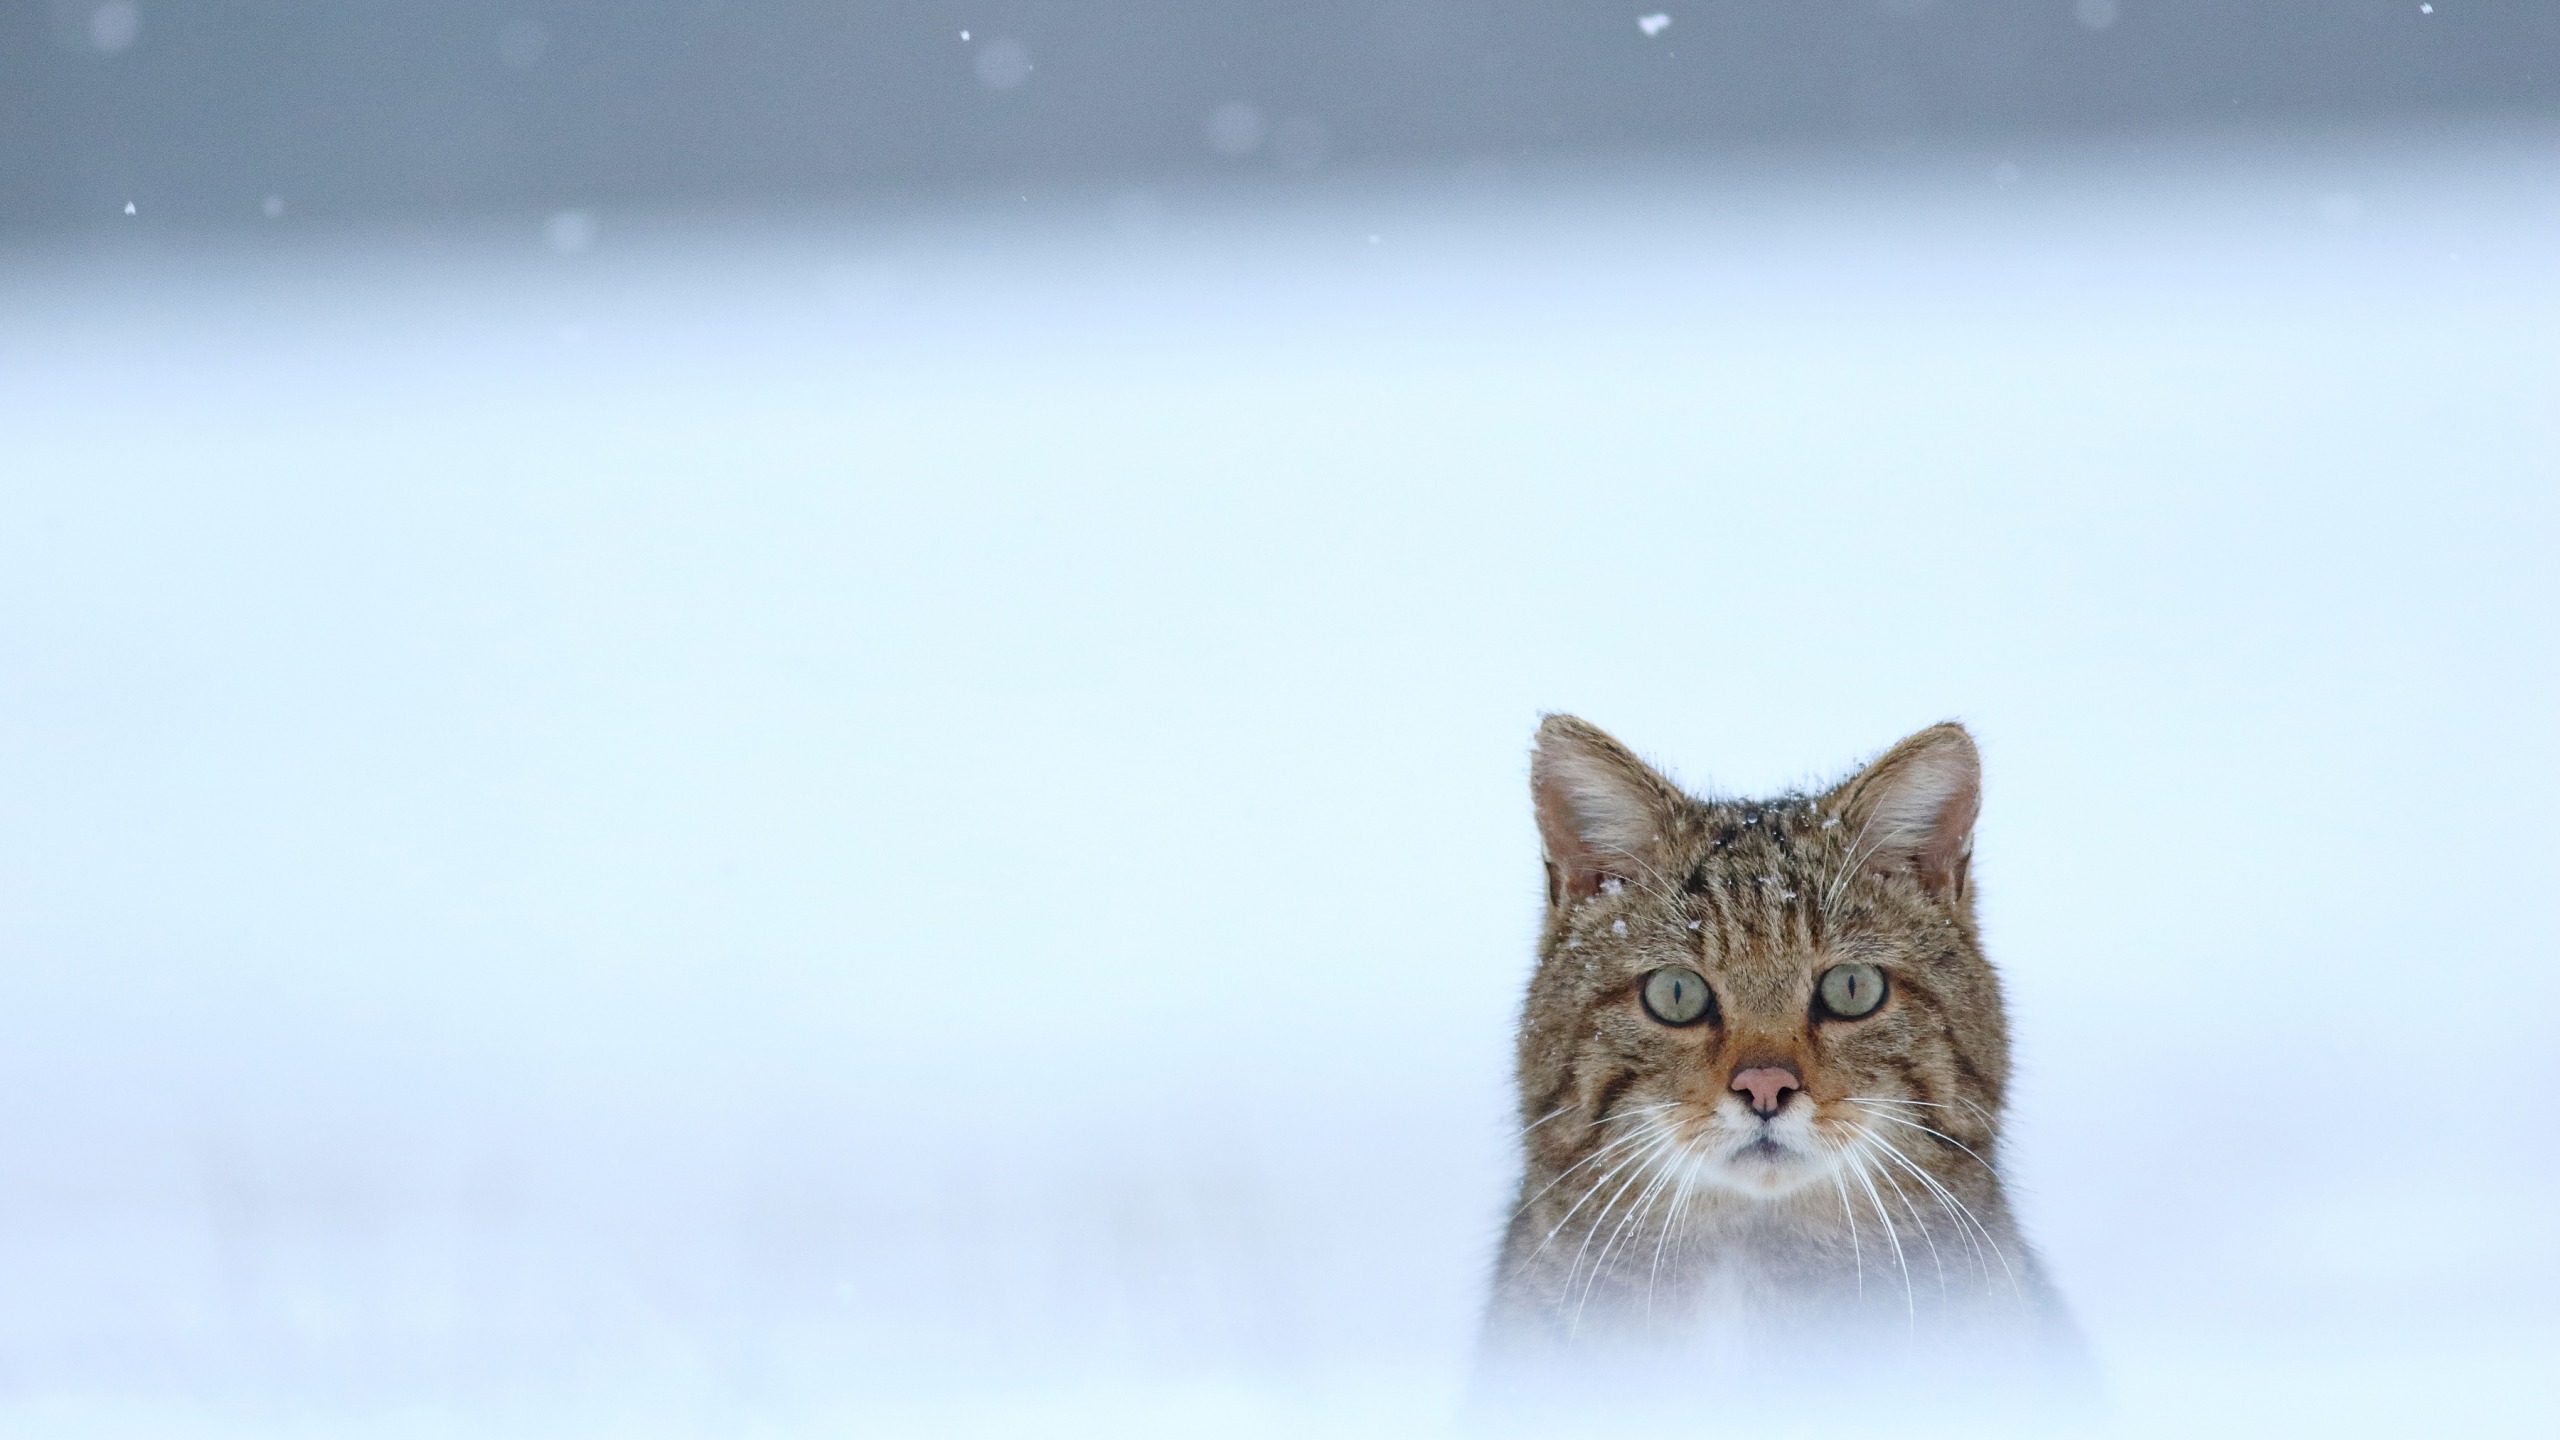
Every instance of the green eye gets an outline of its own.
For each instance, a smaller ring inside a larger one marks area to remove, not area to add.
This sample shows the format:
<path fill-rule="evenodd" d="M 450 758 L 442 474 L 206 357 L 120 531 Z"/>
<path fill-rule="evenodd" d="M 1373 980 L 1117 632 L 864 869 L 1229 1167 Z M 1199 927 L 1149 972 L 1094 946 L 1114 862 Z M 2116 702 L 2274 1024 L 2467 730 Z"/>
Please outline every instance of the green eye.
<path fill-rule="evenodd" d="M 1820 1006 L 1831 1017 L 1846 1019 L 1858 1018 L 1873 1012 L 1882 1002 L 1886 993 L 1885 974 L 1879 967 L 1861 961 L 1834 965 L 1821 976 L 1818 987 Z"/>
<path fill-rule="evenodd" d="M 1640 996 L 1645 1011 L 1656 1020 L 1671 1026 L 1687 1026 L 1709 1017 L 1714 1009 L 1713 995 L 1704 978 L 1695 971 L 1684 967 L 1670 967 L 1651 972 L 1643 980 Z"/>

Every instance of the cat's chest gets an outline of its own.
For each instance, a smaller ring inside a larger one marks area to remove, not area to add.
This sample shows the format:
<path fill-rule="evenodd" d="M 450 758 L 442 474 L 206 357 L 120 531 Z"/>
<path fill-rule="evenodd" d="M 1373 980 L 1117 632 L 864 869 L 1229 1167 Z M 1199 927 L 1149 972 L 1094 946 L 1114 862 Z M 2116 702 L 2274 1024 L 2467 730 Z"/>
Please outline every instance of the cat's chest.
<path fill-rule="evenodd" d="M 1798 1321 L 1809 1308 L 1832 1310 L 1855 1306 L 1863 1285 L 1854 1267 L 1844 1274 L 1823 1251 L 1807 1245 L 1799 1235 L 1741 1232 L 1692 1238 L 1682 1249 L 1679 1265 L 1656 1286 L 1670 1303 L 1655 1303 L 1652 1310 L 1671 1328 L 1710 1339 L 1758 1336 Z"/>

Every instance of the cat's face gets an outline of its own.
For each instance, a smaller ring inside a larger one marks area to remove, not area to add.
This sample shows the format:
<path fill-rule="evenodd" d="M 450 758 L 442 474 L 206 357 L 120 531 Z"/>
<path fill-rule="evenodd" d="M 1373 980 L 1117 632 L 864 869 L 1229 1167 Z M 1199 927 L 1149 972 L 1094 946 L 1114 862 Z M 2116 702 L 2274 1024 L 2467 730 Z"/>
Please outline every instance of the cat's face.
<path fill-rule="evenodd" d="M 1542 728 L 1533 780 L 1549 867 L 1550 915 L 1524 1015 L 1520 1067 L 1529 1144 L 1559 1171 L 1580 1164 L 1587 1178 L 1625 1169 L 1673 1192 L 1710 1189 L 1774 1199 L 1810 1186 L 1921 1193 L 1930 1182 L 1902 1160 L 1945 1141 L 1988 1149 L 2008 1064 L 1997 981 L 1975 942 L 1966 880 L 1979 771 L 1970 739 L 1953 725 L 1922 732 L 1834 791 L 1767 802 L 1706 802 L 1684 795 L 1598 730 L 1559 716 Z"/>

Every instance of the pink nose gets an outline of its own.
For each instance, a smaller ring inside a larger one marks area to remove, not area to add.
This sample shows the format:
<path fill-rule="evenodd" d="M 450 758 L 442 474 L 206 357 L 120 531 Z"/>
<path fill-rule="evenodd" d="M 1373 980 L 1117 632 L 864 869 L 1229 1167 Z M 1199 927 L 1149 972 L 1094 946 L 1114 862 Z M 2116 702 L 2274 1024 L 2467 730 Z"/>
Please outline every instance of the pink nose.
<path fill-rule="evenodd" d="M 1802 1089 L 1802 1082 L 1792 1069 L 1784 1066 L 1760 1066 L 1737 1072 L 1731 1083 L 1731 1090 L 1747 1095 L 1752 1110 L 1763 1116 L 1773 1116 L 1782 1106 L 1788 1093 Z"/>

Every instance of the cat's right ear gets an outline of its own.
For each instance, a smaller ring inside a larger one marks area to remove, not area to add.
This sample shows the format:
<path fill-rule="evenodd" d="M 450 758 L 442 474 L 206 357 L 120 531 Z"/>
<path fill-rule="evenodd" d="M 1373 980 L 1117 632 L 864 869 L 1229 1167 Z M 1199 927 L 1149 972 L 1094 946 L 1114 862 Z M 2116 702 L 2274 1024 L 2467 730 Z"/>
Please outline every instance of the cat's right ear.
<path fill-rule="evenodd" d="M 1681 803 L 1678 790 L 1605 732 L 1570 715 L 1548 715 L 1538 730 L 1531 765 L 1532 797 L 1545 855 L 1549 905 L 1561 906 L 1589 896 L 1612 880 L 1631 882 L 1653 874 L 1666 829 Z"/>

